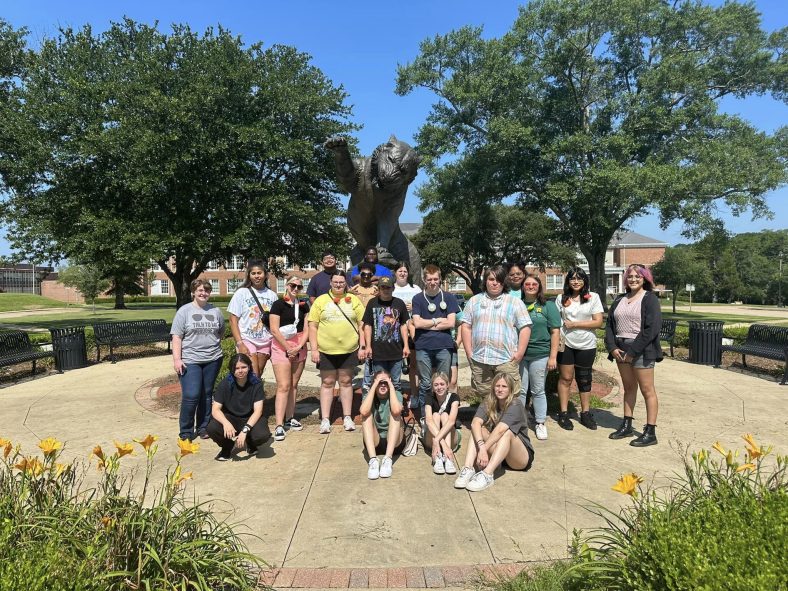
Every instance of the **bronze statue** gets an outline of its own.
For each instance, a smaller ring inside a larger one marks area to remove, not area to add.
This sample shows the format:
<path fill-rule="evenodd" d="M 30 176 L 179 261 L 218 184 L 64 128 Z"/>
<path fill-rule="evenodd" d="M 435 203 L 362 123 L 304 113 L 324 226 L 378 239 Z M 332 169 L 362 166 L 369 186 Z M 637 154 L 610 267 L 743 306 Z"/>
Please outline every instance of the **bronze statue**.
<path fill-rule="evenodd" d="M 409 184 L 415 179 L 421 158 L 411 146 L 392 135 L 387 142 L 377 147 L 370 158 L 351 158 L 346 138 L 337 136 L 328 139 L 323 145 L 333 152 L 340 188 L 351 195 L 348 207 L 348 226 L 356 244 L 351 253 L 351 260 L 354 265 L 362 261 L 366 247 L 377 247 L 379 263 L 393 268 L 397 261 L 405 261 L 409 264 L 414 281 L 421 283 L 421 262 L 417 249 L 407 238 L 399 227 L 399 217 L 403 209 Z"/>

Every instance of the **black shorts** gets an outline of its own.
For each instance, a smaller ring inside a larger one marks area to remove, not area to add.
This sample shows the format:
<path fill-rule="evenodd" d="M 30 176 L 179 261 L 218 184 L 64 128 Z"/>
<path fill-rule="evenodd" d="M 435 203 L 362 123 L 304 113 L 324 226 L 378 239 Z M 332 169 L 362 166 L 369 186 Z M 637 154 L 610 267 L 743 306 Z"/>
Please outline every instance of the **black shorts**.
<path fill-rule="evenodd" d="M 589 349 L 579 350 L 566 346 L 564 351 L 558 353 L 557 360 L 558 365 L 570 365 L 584 367 L 592 367 L 596 358 L 597 349 Z"/>
<path fill-rule="evenodd" d="M 320 351 L 320 370 L 334 371 L 341 370 L 355 370 L 359 364 L 357 351 L 352 351 L 354 352 L 343 354 L 327 354 Z"/>

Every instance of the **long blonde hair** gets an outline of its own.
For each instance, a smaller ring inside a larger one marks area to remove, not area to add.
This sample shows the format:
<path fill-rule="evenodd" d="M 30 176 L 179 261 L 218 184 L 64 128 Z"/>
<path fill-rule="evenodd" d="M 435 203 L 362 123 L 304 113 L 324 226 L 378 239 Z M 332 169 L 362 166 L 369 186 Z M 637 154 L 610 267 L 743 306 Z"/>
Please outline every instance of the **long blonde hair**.
<path fill-rule="evenodd" d="M 484 401 L 487 413 L 487 419 L 484 424 L 491 430 L 496 426 L 499 421 L 499 417 L 508 409 L 515 397 L 515 381 L 510 375 L 503 373 L 497 373 L 494 377 L 490 390 Z M 500 380 L 504 380 L 509 391 L 508 395 L 503 404 L 503 408 L 499 410 L 498 405 L 498 400 L 495 394 L 495 386 Z"/>

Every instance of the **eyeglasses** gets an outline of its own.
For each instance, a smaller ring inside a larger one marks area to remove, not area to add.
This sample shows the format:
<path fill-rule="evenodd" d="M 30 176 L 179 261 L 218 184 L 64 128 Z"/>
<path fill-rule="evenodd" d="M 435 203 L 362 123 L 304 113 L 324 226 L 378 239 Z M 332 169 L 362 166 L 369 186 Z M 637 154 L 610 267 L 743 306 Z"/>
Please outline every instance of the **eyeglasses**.
<path fill-rule="evenodd" d="M 373 274 L 368 272 L 366 273 L 360 273 L 360 276 L 363 277 L 372 277 L 373 275 Z"/>
<path fill-rule="evenodd" d="M 297 284 L 288 284 L 288 288 L 289 287 L 292 289 L 300 290 L 303 289 L 303 285 Z"/>

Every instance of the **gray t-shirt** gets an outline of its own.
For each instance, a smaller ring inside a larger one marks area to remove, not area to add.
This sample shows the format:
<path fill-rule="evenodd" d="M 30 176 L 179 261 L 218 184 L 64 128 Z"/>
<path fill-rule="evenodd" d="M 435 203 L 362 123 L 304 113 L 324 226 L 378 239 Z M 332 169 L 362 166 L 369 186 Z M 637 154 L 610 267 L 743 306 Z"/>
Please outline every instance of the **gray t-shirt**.
<path fill-rule="evenodd" d="M 222 312 L 211 304 L 206 304 L 206 308 L 201 308 L 191 302 L 179 308 L 174 317 L 170 333 L 182 337 L 182 349 L 181 358 L 184 363 L 205 363 L 221 358 L 223 354 L 220 343 L 224 333 L 224 318 Z"/>
<path fill-rule="evenodd" d="M 528 424 L 524 407 L 520 399 L 515 397 L 509 406 L 499 417 L 498 423 L 488 428 L 491 432 L 499 423 L 504 423 L 523 443 L 528 450 L 533 454 L 533 448 L 528 433 Z M 478 407 L 474 416 L 483 420 L 486 425 L 487 419 L 487 414 L 486 403 L 483 401 Z"/>

